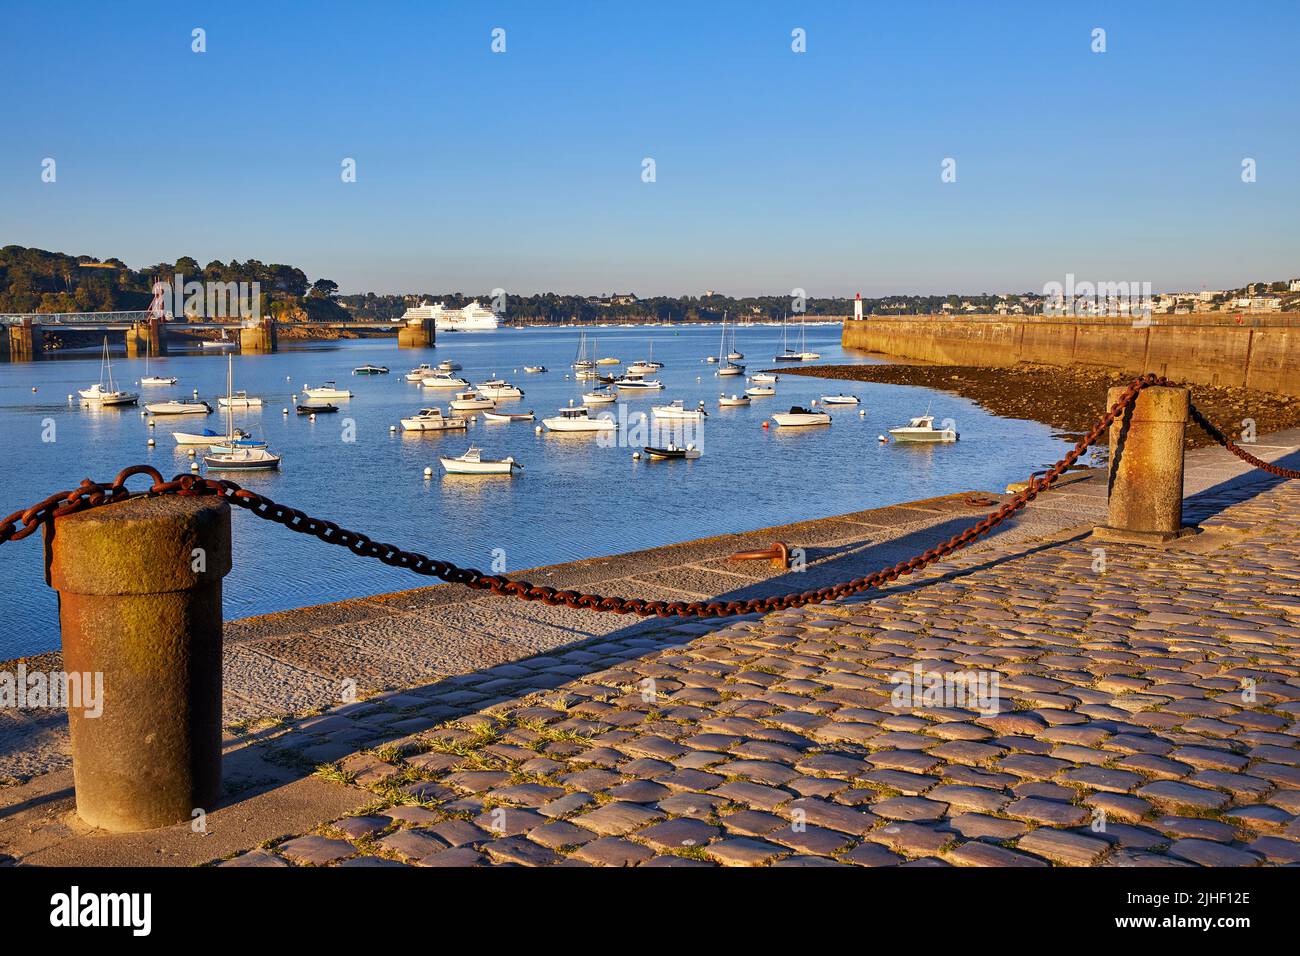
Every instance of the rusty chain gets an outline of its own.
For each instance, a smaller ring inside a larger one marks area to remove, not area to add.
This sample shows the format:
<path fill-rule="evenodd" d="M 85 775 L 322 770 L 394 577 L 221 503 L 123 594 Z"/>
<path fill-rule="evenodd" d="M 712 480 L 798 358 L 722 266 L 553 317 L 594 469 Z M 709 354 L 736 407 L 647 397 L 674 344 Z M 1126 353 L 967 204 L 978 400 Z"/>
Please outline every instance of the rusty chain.
<path fill-rule="evenodd" d="M 610 597 L 548 587 L 490 574 L 372 540 L 369 536 L 287 506 L 231 482 L 184 474 L 166 482 L 154 467 L 141 464 L 124 469 L 109 486 L 85 479 L 78 488 L 54 494 L 28 509 L 17 511 L 0 522 L 0 544 L 24 538 L 57 517 L 132 498 L 164 495 L 213 496 L 296 531 L 392 566 L 474 589 L 546 604 L 646 617 L 721 617 L 794 608 L 859 594 L 922 569 L 981 538 L 1052 486 L 1148 386 L 1175 384 L 1151 372 L 1133 380 L 1119 398 L 1065 456 L 1044 473 L 1032 476 L 1025 488 L 975 524 L 913 558 L 853 580 L 815 590 L 744 600 L 697 602 L 648 601 L 641 598 Z M 1212 438 L 1243 460 L 1280 478 L 1300 478 L 1300 472 L 1263 462 L 1233 443 L 1193 405 L 1190 415 Z M 126 480 L 141 474 L 150 476 L 155 483 L 146 492 L 129 492 Z"/>

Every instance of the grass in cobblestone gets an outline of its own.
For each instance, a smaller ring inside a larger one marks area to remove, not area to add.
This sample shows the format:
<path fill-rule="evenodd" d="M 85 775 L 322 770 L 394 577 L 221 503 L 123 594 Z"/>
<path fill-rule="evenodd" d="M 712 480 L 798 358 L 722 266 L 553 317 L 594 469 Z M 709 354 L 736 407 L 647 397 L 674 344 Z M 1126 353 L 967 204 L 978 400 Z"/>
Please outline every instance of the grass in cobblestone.
<path fill-rule="evenodd" d="M 674 856 L 681 857 L 686 859 L 704 862 L 710 862 L 711 858 L 708 855 L 705 847 L 701 845 L 696 846 L 684 846 L 671 848 L 668 852 Z"/>
<path fill-rule="evenodd" d="M 313 772 L 313 776 L 328 781 L 346 785 L 352 783 L 356 775 L 345 771 L 337 762 L 318 764 Z"/>

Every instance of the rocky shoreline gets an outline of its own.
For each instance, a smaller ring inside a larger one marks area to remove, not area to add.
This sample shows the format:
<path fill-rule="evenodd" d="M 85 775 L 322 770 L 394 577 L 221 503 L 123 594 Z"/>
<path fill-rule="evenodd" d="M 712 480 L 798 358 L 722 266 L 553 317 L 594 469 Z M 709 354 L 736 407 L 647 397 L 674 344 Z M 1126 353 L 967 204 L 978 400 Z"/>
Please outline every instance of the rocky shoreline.
<path fill-rule="evenodd" d="M 1078 438 L 1087 432 L 1103 412 L 1106 388 L 1129 383 L 1134 376 L 1120 371 L 1090 367 L 1063 367 L 1029 364 L 1001 367 L 886 364 L 878 365 L 832 365 L 769 369 L 783 375 L 801 375 L 832 379 L 918 386 L 955 393 L 970 399 L 997 416 L 1039 421 L 1058 430 L 1063 437 Z M 1192 397 L 1199 409 L 1231 437 L 1241 432 L 1245 419 L 1253 419 L 1260 435 L 1300 425 L 1300 399 L 1243 388 L 1192 385 Z M 1187 430 L 1186 447 L 1201 447 L 1214 443 L 1201 429 L 1193 426 Z"/>

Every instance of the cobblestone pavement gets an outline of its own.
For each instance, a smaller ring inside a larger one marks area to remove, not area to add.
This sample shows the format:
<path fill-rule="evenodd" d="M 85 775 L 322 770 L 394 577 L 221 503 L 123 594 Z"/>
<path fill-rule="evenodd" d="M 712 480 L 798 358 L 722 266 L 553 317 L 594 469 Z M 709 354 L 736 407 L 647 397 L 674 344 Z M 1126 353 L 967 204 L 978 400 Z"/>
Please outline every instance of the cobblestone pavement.
<path fill-rule="evenodd" d="M 273 742 L 287 756 L 374 797 L 363 811 L 223 861 L 222 865 L 456 866 L 467 865 L 775 865 L 1154 866 L 1295 864 L 1300 856 L 1300 483 L 1277 484 L 1226 508 L 1206 495 L 1203 534 L 1163 551 L 1080 539 L 1031 549 L 1009 544 L 958 557 L 876 595 L 837 604 L 710 623 L 636 627 L 539 656 L 339 708 L 298 724 Z M 979 711 L 970 700 L 898 701 L 892 676 L 968 673 L 998 678 L 995 706 Z"/>

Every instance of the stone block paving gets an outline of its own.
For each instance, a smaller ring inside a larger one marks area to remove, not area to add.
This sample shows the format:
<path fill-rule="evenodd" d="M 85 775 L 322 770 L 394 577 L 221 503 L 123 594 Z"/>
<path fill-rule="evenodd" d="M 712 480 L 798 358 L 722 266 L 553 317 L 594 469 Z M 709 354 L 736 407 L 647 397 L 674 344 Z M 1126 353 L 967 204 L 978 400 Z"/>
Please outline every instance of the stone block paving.
<path fill-rule="evenodd" d="M 1212 548 L 1157 550 L 1083 540 L 960 557 L 870 597 L 763 616 L 661 627 L 450 680 L 433 695 L 386 695 L 313 718 L 351 752 L 322 758 L 322 773 L 373 795 L 365 810 L 223 862 L 227 865 L 619 866 L 912 865 L 999 866 L 1246 866 L 1300 864 L 1300 482 L 1273 486 L 1203 522 Z M 900 674 L 925 686 L 955 672 L 997 677 L 994 699 L 933 695 L 914 702 L 896 696 Z M 491 705 L 429 728 L 440 708 L 465 714 L 480 700 Z"/>

